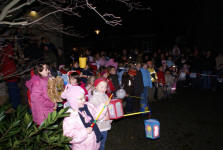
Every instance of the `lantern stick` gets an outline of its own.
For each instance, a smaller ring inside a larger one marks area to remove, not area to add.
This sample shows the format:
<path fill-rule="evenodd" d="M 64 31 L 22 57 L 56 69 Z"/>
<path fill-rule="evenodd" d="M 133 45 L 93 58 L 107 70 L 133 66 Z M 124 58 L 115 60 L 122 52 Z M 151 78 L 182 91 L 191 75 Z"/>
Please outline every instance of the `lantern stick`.
<path fill-rule="evenodd" d="M 130 97 L 140 99 L 141 99 L 141 97 L 133 96 L 127 96 Z"/>
<path fill-rule="evenodd" d="M 124 117 L 129 116 L 140 114 L 147 113 L 151 112 L 149 111 L 145 111 L 143 112 L 139 112 L 127 114 L 123 115 Z"/>
<path fill-rule="evenodd" d="M 113 95 L 111 94 L 108 100 L 105 104 L 104 106 L 101 110 L 97 117 L 91 125 L 92 129 L 93 128 L 96 122 L 105 108 L 110 102 Z"/>

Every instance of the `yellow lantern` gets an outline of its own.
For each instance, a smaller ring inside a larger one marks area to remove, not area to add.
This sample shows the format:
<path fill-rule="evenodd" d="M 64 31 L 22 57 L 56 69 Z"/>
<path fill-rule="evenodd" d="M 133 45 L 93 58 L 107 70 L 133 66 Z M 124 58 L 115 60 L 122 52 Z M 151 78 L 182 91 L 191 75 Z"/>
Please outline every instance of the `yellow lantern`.
<path fill-rule="evenodd" d="M 85 68 L 86 66 L 87 58 L 85 57 L 79 57 L 79 67 L 81 68 Z"/>

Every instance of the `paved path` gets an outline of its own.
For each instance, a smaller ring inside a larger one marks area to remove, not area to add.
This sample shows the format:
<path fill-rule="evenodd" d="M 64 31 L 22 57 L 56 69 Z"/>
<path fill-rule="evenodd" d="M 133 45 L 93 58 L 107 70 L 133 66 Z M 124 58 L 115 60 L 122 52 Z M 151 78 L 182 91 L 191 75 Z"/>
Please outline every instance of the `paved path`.
<path fill-rule="evenodd" d="M 151 104 L 152 114 L 152 118 L 158 119 L 161 125 L 160 138 L 156 140 L 152 140 L 145 138 L 144 121 L 147 118 L 140 115 L 116 120 L 112 123 L 112 128 L 109 132 L 106 145 L 106 150 L 223 150 L 223 141 L 221 136 L 223 133 L 221 128 L 223 128 L 223 117 L 219 114 L 223 112 L 223 109 L 219 102 L 223 100 L 223 91 L 217 92 L 212 92 L 202 91 L 190 89 L 185 89 L 178 92 L 176 96 L 172 99 L 162 101 Z"/>

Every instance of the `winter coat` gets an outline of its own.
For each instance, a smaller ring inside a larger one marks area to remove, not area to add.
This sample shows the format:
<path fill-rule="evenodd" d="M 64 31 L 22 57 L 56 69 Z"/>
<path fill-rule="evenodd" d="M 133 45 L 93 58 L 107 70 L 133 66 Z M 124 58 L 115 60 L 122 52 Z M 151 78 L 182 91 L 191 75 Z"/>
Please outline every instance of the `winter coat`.
<path fill-rule="evenodd" d="M 114 86 L 116 92 L 119 88 L 120 89 L 118 78 L 117 74 L 112 75 L 111 73 L 109 76 L 109 78 L 110 78 L 113 85 L 114 85 Z"/>
<path fill-rule="evenodd" d="M 71 109 L 69 109 L 68 112 L 70 112 L 70 116 L 69 117 L 65 117 L 63 121 L 63 134 L 68 137 L 70 137 L 73 139 L 69 142 L 72 144 L 72 150 L 98 150 L 100 146 L 100 142 L 97 143 L 96 136 L 94 131 L 91 132 L 93 133 L 88 134 L 86 128 L 82 122 L 77 110 Z M 93 105 L 87 102 L 85 103 L 87 106 L 89 111 L 95 119 L 99 113 L 103 105 L 101 105 L 98 107 L 97 108 Z M 87 115 L 83 113 L 81 113 L 87 123 L 90 119 L 91 118 Z M 103 112 L 99 118 L 100 119 L 105 116 L 104 110 Z"/>
<path fill-rule="evenodd" d="M 125 71 L 125 68 L 121 67 L 120 66 L 117 70 L 118 79 L 119 83 L 120 86 L 122 84 L 121 80 L 122 82 L 122 77 Z"/>
<path fill-rule="evenodd" d="M 140 70 L 142 74 L 144 87 L 152 87 L 152 82 L 150 76 L 150 72 L 146 69 L 141 68 Z"/>
<path fill-rule="evenodd" d="M 12 74 L 16 72 L 16 68 L 15 59 L 11 57 L 14 57 L 14 53 L 13 48 L 10 44 L 8 45 L 4 47 L 3 47 L 2 51 L 3 49 L 3 56 L 1 58 L 1 64 L 0 73 L 2 73 L 4 77 Z M 17 81 L 17 77 L 12 77 L 4 79 L 8 82 L 15 82 Z"/>
<path fill-rule="evenodd" d="M 144 87 L 142 74 L 141 71 L 137 70 L 136 73 L 135 80 L 134 78 L 134 83 L 135 87 L 134 88 L 135 96 L 139 96 L 142 92 Z"/>
<path fill-rule="evenodd" d="M 47 91 L 48 78 L 43 78 L 39 76 L 35 75 L 30 79 L 30 80 L 26 82 L 26 86 L 29 90 L 30 91 L 31 103 L 31 108 L 33 119 L 33 121 L 39 125 L 47 118 L 49 113 L 53 112 L 53 108 L 55 104 L 50 100 L 48 96 Z"/>
<path fill-rule="evenodd" d="M 165 75 L 163 71 L 158 71 L 157 74 L 158 78 L 158 82 L 160 85 L 164 85 L 166 83 L 165 80 Z"/>
<path fill-rule="evenodd" d="M 135 96 L 135 85 L 136 81 L 135 83 L 135 77 L 131 77 L 127 72 L 125 72 L 122 78 L 122 85 L 124 89 L 129 96 Z"/>
<path fill-rule="evenodd" d="M 173 76 L 170 74 L 165 74 L 165 81 L 168 87 L 172 87 L 174 84 L 175 80 L 174 76 Z"/>
<path fill-rule="evenodd" d="M 89 103 L 93 104 L 96 107 L 100 106 L 101 104 L 105 104 L 108 99 L 109 99 L 107 95 L 99 92 L 94 91 L 94 92 L 93 96 L 89 99 Z M 104 131 L 106 131 L 111 129 L 111 120 L 105 120 L 107 116 L 108 118 L 108 111 L 104 117 L 101 121 L 97 122 L 97 124 L 101 132 Z M 105 111 L 107 111 L 107 107 L 106 106 Z"/>

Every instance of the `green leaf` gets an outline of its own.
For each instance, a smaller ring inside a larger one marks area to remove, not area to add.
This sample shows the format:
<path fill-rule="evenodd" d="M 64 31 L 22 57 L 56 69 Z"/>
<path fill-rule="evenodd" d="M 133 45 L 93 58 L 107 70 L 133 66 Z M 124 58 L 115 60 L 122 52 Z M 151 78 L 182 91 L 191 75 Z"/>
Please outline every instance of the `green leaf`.
<path fill-rule="evenodd" d="M 5 117 L 5 115 L 3 111 L 0 115 L 0 123 Z"/>
<path fill-rule="evenodd" d="M 20 129 L 16 130 L 13 130 L 9 131 L 7 135 L 4 137 L 8 137 L 7 138 L 15 135 L 20 132 Z"/>
<path fill-rule="evenodd" d="M 57 129 L 58 127 L 58 125 L 54 125 L 46 128 L 52 130 L 53 129 Z"/>
<path fill-rule="evenodd" d="M 21 120 L 19 120 L 15 121 L 12 125 L 12 127 L 14 127 L 18 126 Z"/>
<path fill-rule="evenodd" d="M 70 150 L 70 147 L 67 145 L 65 145 L 65 150 Z"/>
<path fill-rule="evenodd" d="M 55 120 L 57 116 L 57 112 L 55 111 L 50 114 L 52 117 L 52 121 L 56 121 Z"/>
<path fill-rule="evenodd" d="M 30 121 L 27 126 L 26 129 L 29 129 L 33 122 L 31 121 Z"/>
<path fill-rule="evenodd" d="M 27 113 L 25 113 L 24 120 L 25 125 L 29 124 L 30 122 L 31 120 L 32 122 L 32 117 Z"/>

